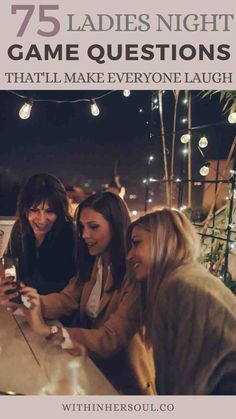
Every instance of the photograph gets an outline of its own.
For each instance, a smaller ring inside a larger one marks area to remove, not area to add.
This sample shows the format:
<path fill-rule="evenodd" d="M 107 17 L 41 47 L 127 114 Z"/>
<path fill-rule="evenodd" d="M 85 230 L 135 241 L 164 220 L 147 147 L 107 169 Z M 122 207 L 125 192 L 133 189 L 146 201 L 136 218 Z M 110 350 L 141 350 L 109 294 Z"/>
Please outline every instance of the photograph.
<path fill-rule="evenodd" d="M 198 419 L 200 415 L 220 419 L 227 410 L 228 419 L 235 417 L 236 385 L 236 109 L 235 1 L 227 0 L 222 4 L 200 0 L 194 5 L 185 0 L 174 5 L 170 2 L 148 0 L 144 3 L 102 0 L 98 5 L 91 0 L 77 1 L 2 0 L 0 18 L 0 307 L 0 404 L 5 418 L 39 419 L 50 416 L 60 419 L 79 413 L 81 419 L 98 417 L 113 419 L 165 416 L 171 419 Z"/>
<path fill-rule="evenodd" d="M 234 330 L 236 323 L 236 209 L 235 201 L 236 179 L 236 91 L 129 91 L 32 91 L 0 91 L 1 149 L 0 182 L 1 279 L 0 299 L 1 305 L 0 358 L 1 370 L 0 387 L 2 394 L 56 395 L 236 395 L 236 340 Z"/>

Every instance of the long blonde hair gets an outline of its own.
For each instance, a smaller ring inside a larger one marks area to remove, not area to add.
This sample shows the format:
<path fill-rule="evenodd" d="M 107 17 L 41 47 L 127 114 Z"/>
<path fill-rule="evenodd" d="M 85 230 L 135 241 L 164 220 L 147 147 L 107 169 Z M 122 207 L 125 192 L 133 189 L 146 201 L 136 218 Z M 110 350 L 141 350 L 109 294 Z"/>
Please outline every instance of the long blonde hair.
<path fill-rule="evenodd" d="M 157 295 L 161 283 L 167 279 L 175 269 L 184 264 L 190 263 L 196 260 L 199 254 L 200 242 L 193 226 L 186 216 L 178 210 L 165 207 L 159 209 L 140 218 L 131 224 L 128 233 L 128 241 L 130 246 L 132 231 L 136 225 L 150 232 L 151 234 L 151 264 L 149 274 L 147 281 L 147 293 L 146 306 L 148 309 L 145 315 L 147 322 L 147 337 L 150 336 L 151 327 L 155 309 L 155 303 L 157 299 Z"/>

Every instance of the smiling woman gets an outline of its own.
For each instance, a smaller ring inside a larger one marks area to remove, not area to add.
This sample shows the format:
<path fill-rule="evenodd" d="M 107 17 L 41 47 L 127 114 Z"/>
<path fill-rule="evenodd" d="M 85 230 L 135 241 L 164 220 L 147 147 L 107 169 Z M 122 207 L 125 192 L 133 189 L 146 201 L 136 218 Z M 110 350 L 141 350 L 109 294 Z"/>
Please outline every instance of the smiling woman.
<path fill-rule="evenodd" d="M 236 395 L 236 307 L 235 296 L 218 278 L 214 277 L 201 265 L 197 261 L 199 250 L 199 240 L 194 228 L 184 214 L 175 209 L 163 208 L 139 218 L 130 227 L 128 233 L 128 242 L 129 248 L 128 259 L 133 268 L 136 280 L 143 280 L 147 290 L 147 296 L 144 306 L 147 330 L 146 338 L 153 347 L 155 364 L 157 373 L 156 382 L 158 394 L 163 395 Z"/>
<path fill-rule="evenodd" d="M 120 197 L 110 192 L 105 192 L 91 195 L 81 203 L 76 217 L 77 231 L 76 235 L 77 247 L 77 274 L 61 292 L 41 296 L 33 289 L 29 287 L 22 287 L 20 293 L 29 298 L 31 305 L 30 310 L 25 310 L 25 314 L 33 330 L 39 334 L 61 345 L 62 349 L 72 349 L 76 351 L 82 345 L 87 349 L 99 367 L 117 389 L 125 394 L 155 394 L 154 375 L 154 369 L 151 349 L 144 344 L 142 337 L 142 321 L 140 307 L 140 284 L 133 281 L 126 271 L 126 233 L 130 220 L 127 207 Z M 43 317 L 52 319 L 73 314 L 73 319 L 68 328 L 51 327 L 44 322 Z M 5 287 L 2 291 L 2 300 L 4 291 Z"/>
<path fill-rule="evenodd" d="M 48 174 L 38 174 L 33 176 L 26 182 L 19 195 L 17 207 L 17 220 L 13 228 L 7 251 L 7 255 L 17 257 L 19 261 L 19 274 L 21 281 L 35 288 L 42 294 L 47 294 L 53 292 L 60 291 L 67 283 L 74 273 L 74 263 L 73 259 L 74 243 L 74 237 L 72 220 L 69 214 L 69 205 L 65 189 L 61 182 L 53 176 Z"/>

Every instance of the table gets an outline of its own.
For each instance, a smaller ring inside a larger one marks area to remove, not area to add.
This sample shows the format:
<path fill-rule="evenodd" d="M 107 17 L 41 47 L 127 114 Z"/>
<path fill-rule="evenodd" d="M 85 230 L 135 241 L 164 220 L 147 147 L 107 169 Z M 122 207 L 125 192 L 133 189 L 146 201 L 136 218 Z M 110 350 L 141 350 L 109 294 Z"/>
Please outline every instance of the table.
<path fill-rule="evenodd" d="M 3 305 L 0 309 L 0 390 L 5 392 L 10 391 L 17 393 L 31 395 L 36 395 L 45 394 L 45 386 L 47 386 L 48 381 L 45 369 L 45 353 L 49 362 L 55 362 L 53 354 L 48 348 L 49 343 L 43 338 L 32 331 L 23 316 L 18 314 L 10 313 Z M 82 387 L 84 394 L 93 395 L 114 395 L 119 394 L 95 365 L 89 357 L 82 361 L 82 370 L 80 371 L 82 379 Z M 73 357 L 61 349 L 57 348 L 61 365 L 72 360 L 80 360 L 80 357 Z M 60 389 L 56 394 L 69 394 Z"/>

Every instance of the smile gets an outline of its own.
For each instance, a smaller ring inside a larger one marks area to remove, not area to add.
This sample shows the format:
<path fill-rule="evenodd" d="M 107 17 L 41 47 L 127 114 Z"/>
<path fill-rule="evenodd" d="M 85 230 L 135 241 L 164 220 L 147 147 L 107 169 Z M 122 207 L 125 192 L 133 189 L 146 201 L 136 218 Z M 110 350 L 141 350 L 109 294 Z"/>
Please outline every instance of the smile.
<path fill-rule="evenodd" d="M 34 226 L 41 231 L 47 230 L 49 226 L 50 225 L 39 225 L 35 223 Z"/>
<path fill-rule="evenodd" d="M 140 267 L 140 263 L 139 262 L 135 262 L 133 265 L 133 269 L 135 270 L 139 268 Z"/>

